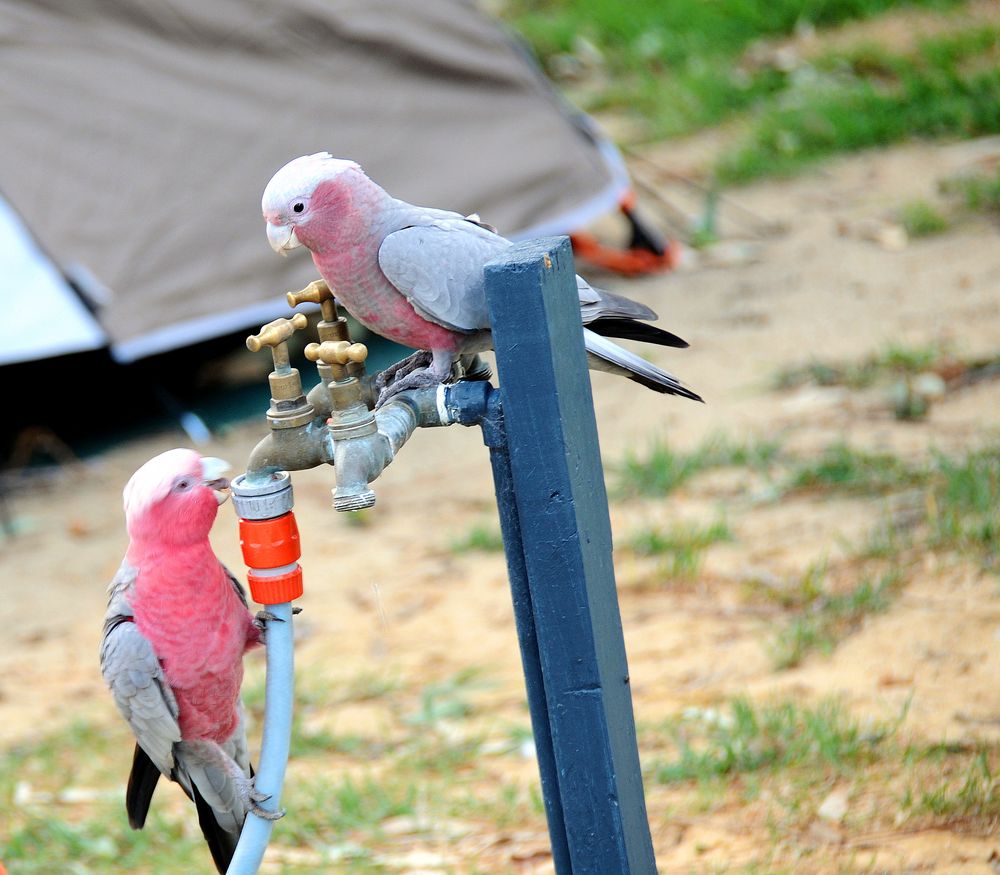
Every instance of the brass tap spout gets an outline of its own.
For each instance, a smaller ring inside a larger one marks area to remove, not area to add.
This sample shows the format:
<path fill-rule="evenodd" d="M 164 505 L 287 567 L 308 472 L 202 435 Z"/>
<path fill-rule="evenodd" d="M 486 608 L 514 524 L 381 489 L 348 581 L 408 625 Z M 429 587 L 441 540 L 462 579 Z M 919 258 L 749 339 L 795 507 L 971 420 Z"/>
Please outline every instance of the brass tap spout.
<path fill-rule="evenodd" d="M 303 393 L 300 375 L 297 369 L 291 367 L 287 343 L 294 332 L 306 326 L 307 318 L 302 314 L 295 314 L 291 319 L 279 318 L 262 327 L 259 333 L 247 338 L 247 348 L 255 352 L 270 346 L 275 370 L 268 376 L 271 393 L 271 405 L 266 413 L 272 432 L 261 440 L 252 452 L 247 466 L 247 476 L 252 479 L 277 470 L 301 470 L 332 461 L 334 453 L 331 438 L 321 419 L 317 419 L 316 412 Z"/>

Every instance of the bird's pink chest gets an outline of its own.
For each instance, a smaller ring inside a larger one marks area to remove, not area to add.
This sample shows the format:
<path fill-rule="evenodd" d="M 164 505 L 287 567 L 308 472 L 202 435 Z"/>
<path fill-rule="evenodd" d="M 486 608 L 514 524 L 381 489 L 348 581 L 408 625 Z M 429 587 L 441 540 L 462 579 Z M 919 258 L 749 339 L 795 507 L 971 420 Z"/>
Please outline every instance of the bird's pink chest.
<path fill-rule="evenodd" d="M 175 581 L 168 598 L 148 597 L 136 611 L 137 625 L 153 646 L 178 704 L 181 733 L 184 739 L 210 739 L 221 743 L 230 737 L 238 722 L 238 705 L 243 674 L 242 656 L 247 647 L 251 617 L 224 576 L 213 586 L 205 586 L 200 596 L 187 599 L 175 597 L 180 589 Z"/>
<path fill-rule="evenodd" d="M 342 251 L 332 256 L 312 256 L 317 268 L 338 299 L 359 322 L 375 333 L 398 343 L 418 349 L 439 349 L 453 351 L 457 348 L 457 337 L 455 333 L 420 316 L 406 298 L 386 278 L 378 266 L 377 248 Z"/>

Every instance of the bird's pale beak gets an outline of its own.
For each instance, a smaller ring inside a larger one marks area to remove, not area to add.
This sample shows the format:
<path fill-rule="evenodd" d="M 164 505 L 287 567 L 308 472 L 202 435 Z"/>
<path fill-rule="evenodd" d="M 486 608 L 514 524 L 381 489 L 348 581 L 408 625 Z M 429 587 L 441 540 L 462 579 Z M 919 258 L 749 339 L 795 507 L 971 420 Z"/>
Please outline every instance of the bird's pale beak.
<path fill-rule="evenodd" d="M 228 462 L 218 458 L 210 457 L 202 457 L 201 461 L 203 480 L 203 484 L 211 489 L 215 495 L 217 501 L 220 505 L 226 501 L 230 494 L 230 482 L 224 475 L 231 467 Z"/>
<path fill-rule="evenodd" d="M 275 252 L 284 256 L 291 250 L 300 246 L 301 244 L 296 236 L 294 228 L 290 225 L 276 225 L 270 222 L 266 222 L 266 231 L 269 243 L 271 247 Z"/>

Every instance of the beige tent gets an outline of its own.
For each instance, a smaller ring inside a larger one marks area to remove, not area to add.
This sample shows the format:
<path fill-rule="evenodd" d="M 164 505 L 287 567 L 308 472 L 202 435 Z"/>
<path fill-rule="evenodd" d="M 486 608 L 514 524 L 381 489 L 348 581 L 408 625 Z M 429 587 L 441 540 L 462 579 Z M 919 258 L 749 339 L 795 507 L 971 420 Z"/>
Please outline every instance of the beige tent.
<path fill-rule="evenodd" d="M 255 325 L 287 311 L 280 294 L 314 277 L 309 258 L 278 259 L 267 245 L 259 209 L 261 190 L 275 169 L 296 155 L 323 150 L 357 160 L 389 191 L 411 201 L 480 214 L 510 236 L 569 232 L 616 206 L 629 184 L 616 151 L 570 114 L 523 51 L 497 23 L 463 0 L 78 0 L 0 0 L 0 190 L 58 265 L 99 305 L 95 313 L 117 360 L 128 361 Z M 13 273 L 0 276 L 0 301 L 5 314 L 27 304 Z"/>

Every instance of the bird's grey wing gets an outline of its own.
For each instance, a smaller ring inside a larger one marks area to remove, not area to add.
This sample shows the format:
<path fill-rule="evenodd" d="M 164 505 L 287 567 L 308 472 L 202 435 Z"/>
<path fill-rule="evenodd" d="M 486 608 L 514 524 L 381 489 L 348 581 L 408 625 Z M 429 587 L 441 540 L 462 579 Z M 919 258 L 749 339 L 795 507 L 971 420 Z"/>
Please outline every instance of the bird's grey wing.
<path fill-rule="evenodd" d="M 223 569 L 230 581 L 233 588 L 243 605 L 249 610 L 249 605 L 246 590 L 233 573 L 223 564 Z"/>
<path fill-rule="evenodd" d="M 379 265 L 385 276 L 407 299 L 421 316 L 448 329 L 470 334 L 489 328 L 489 316 L 486 302 L 483 272 L 484 265 L 511 245 L 509 241 L 473 221 L 460 218 L 433 218 L 425 224 L 414 224 L 392 233 L 383 240 L 378 253 Z"/>
<path fill-rule="evenodd" d="M 100 654 L 101 671 L 117 706 L 131 727 L 138 743 L 162 774 L 170 776 L 174 766 L 174 745 L 181 740 L 177 702 L 167 682 L 158 658 L 150 642 L 139 630 L 135 623 L 128 597 L 138 573 L 136 569 L 124 561 L 109 589 L 109 604 L 105 619 Z"/>
<path fill-rule="evenodd" d="M 241 756 L 240 749 L 246 746 L 242 722 L 237 731 L 242 734 L 240 741 L 234 744 L 232 738 L 223 746 L 209 740 L 194 740 L 181 742 L 177 748 L 177 775 L 180 782 L 202 797 L 211 809 L 218 825 L 227 832 L 239 834 L 246 817 L 248 798 L 245 793 L 250 777 L 248 756 L 244 757 L 246 767 L 232 757 L 231 752 Z"/>
<path fill-rule="evenodd" d="M 611 317 L 651 321 L 657 319 L 657 315 L 651 308 L 632 300 L 592 286 L 578 274 L 576 278 L 580 301 L 582 320 L 585 325 L 601 318 Z"/>

